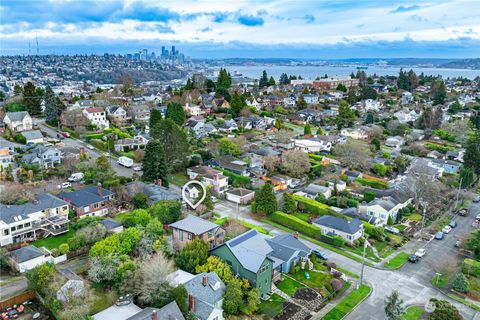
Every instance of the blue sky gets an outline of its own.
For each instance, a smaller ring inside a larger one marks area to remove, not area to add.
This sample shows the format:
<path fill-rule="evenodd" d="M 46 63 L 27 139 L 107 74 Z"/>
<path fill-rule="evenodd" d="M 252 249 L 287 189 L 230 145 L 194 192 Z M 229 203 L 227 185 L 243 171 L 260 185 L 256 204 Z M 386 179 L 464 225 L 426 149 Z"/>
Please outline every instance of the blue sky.
<path fill-rule="evenodd" d="M 34 43 L 37 36 L 40 44 L 40 53 L 120 53 L 133 52 L 143 48 L 158 51 L 161 45 L 175 45 L 187 54 L 201 58 L 240 57 L 342 58 L 357 57 L 480 57 L 480 6 L 478 1 L 398 1 L 394 0 L 370 1 L 260 0 L 212 1 L 190 0 L 143 1 L 131 0 L 119 1 L 105 0 L 101 1 L 49 0 L 0 0 L 0 54 L 28 54 L 28 42 Z"/>

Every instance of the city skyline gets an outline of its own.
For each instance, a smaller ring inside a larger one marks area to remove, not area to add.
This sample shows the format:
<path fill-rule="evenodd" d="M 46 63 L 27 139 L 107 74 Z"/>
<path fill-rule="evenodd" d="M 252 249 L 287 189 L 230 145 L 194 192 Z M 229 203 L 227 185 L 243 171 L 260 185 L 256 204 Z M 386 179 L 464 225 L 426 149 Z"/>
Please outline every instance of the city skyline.
<path fill-rule="evenodd" d="M 210 58 L 247 57 L 257 58 L 278 57 L 310 59 L 315 58 L 362 58 L 377 57 L 394 58 L 407 57 L 458 58 L 478 57 L 480 46 L 480 10 L 474 1 L 454 1 L 422 2 L 394 1 L 384 2 L 374 1 L 364 2 L 348 1 L 335 2 L 329 1 L 277 1 L 269 2 L 247 1 L 228 2 L 190 1 L 178 3 L 167 1 L 160 4 L 149 1 L 107 1 L 103 2 L 81 1 L 2 1 L 0 8 L 1 22 L 0 29 L 1 55 L 26 54 L 36 52 L 36 39 L 38 38 L 40 54 L 102 53 L 107 52 L 125 54 L 132 51 L 145 48 L 151 51 L 159 51 L 161 47 L 175 45 L 194 58 Z"/>

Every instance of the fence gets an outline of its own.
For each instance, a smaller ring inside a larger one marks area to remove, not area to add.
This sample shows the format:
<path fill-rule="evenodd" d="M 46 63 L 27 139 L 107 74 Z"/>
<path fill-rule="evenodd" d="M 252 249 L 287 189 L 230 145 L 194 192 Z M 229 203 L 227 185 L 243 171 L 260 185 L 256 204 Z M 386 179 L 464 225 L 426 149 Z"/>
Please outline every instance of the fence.
<path fill-rule="evenodd" d="M 0 302 L 0 310 L 2 310 L 6 309 L 6 308 L 14 305 L 18 305 L 24 302 L 29 300 L 36 299 L 37 297 L 35 291 L 30 290 L 22 293 L 16 296 Z"/>

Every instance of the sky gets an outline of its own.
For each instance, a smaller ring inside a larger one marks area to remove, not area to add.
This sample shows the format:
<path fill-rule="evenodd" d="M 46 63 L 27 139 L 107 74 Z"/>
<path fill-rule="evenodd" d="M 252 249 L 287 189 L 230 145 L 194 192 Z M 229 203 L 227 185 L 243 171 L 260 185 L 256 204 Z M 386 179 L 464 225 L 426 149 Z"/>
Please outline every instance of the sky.
<path fill-rule="evenodd" d="M 36 38 L 38 38 L 40 54 L 55 53 L 60 54 L 87 53 L 119 53 L 136 52 L 144 48 L 158 52 L 161 46 L 176 45 L 179 50 L 194 58 L 226 58 L 230 57 L 259 58 L 275 57 L 311 59 L 360 58 L 393 58 L 416 57 L 441 58 L 467 58 L 480 57 L 480 4 L 478 0 L 425 1 L 367 0 L 343 0 L 338 1 L 316 0 L 243 0 L 204 1 L 198 0 L 155 1 L 126 0 L 122 1 L 102 0 L 91 1 L 87 0 L 0 0 L 0 54 L 28 54 L 30 42 L 32 52 L 36 51 Z"/>

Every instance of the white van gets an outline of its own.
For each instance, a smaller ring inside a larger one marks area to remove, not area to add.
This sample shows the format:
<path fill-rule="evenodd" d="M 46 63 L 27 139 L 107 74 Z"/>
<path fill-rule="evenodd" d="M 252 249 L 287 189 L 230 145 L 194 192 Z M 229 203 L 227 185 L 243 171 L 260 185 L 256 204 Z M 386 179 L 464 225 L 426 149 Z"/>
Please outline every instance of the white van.
<path fill-rule="evenodd" d="M 119 164 L 128 168 L 132 167 L 133 163 L 133 160 L 127 157 L 123 156 L 120 156 L 118 160 L 118 164 Z"/>
<path fill-rule="evenodd" d="M 78 173 L 73 173 L 67 180 L 70 182 L 78 182 L 82 180 L 83 180 L 84 176 L 84 173 L 80 172 Z"/>

